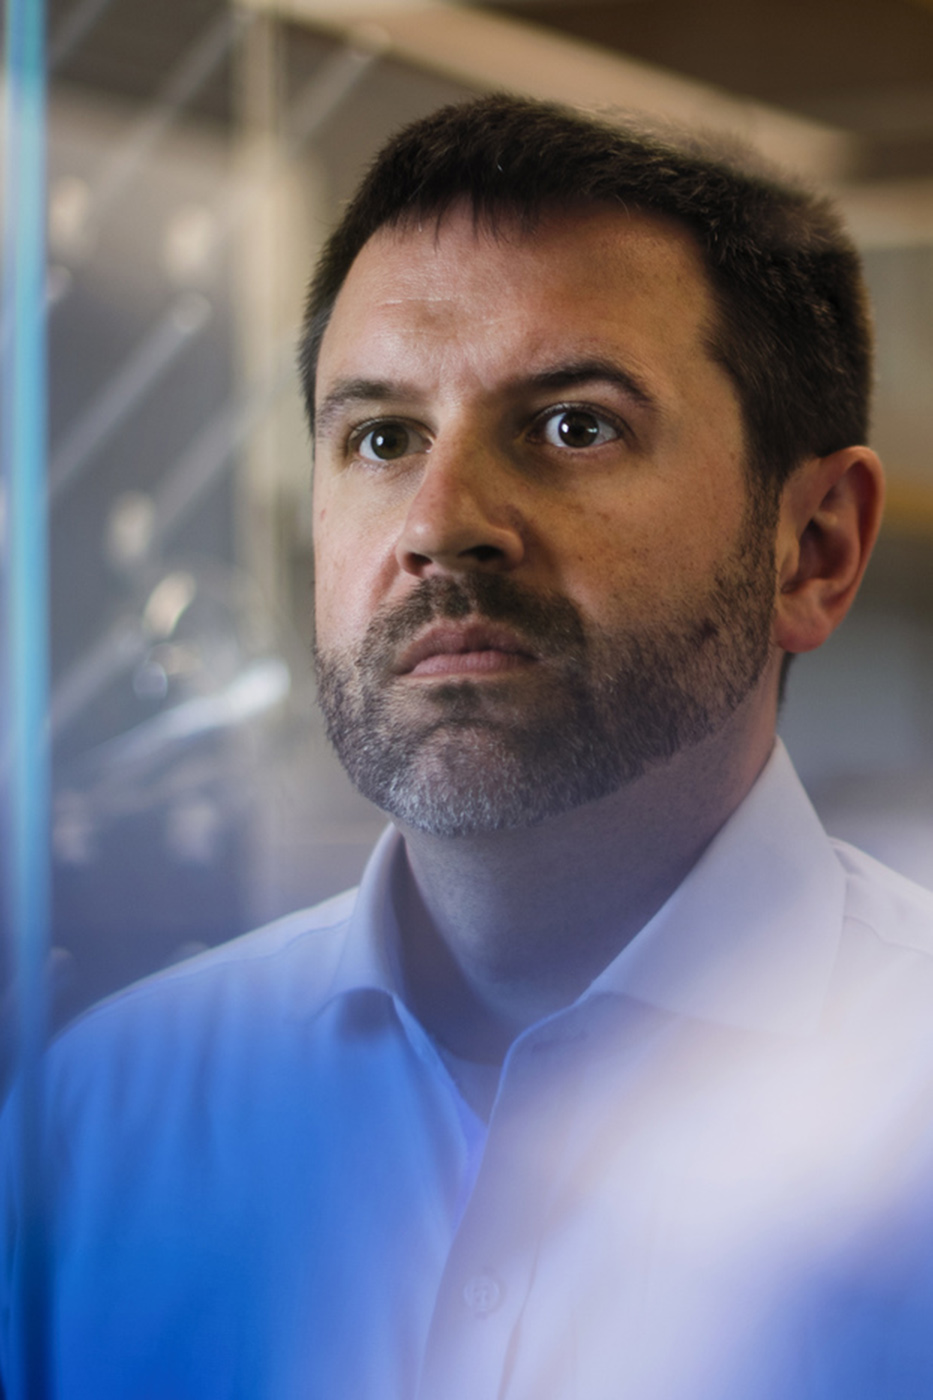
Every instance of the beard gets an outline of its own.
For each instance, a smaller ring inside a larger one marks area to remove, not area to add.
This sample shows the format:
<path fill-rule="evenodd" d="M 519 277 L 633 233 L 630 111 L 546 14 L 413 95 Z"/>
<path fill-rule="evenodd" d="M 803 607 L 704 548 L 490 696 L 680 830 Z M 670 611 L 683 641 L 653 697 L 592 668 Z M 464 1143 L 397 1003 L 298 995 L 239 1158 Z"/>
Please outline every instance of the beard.
<path fill-rule="evenodd" d="M 314 648 L 319 698 L 330 740 L 351 780 L 363 795 L 404 824 L 436 835 L 455 836 L 530 826 L 610 794 L 717 732 L 756 686 L 768 661 L 774 600 L 773 522 L 760 505 L 751 505 L 739 544 L 705 590 L 673 623 L 638 621 L 611 631 L 588 622 L 567 597 L 533 591 L 502 573 L 426 577 L 401 604 L 378 611 L 354 653 Z M 399 653 L 430 623 L 463 619 L 507 625 L 537 660 L 520 673 L 504 672 L 491 684 L 462 677 L 407 689 L 395 668 Z"/>

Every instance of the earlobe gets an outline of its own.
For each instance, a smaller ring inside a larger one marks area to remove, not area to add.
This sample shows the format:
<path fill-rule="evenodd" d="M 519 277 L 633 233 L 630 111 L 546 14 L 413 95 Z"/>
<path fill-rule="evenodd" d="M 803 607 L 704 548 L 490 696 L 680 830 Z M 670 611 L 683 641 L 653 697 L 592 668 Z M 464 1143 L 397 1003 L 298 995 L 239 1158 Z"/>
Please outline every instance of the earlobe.
<path fill-rule="evenodd" d="M 813 650 L 826 640 L 848 611 L 858 588 L 879 530 L 883 501 L 883 470 L 876 454 L 866 447 L 851 447 L 822 458 L 809 459 L 791 475 L 782 494 L 777 535 L 777 586 L 773 640 L 785 651 L 795 653 Z"/>

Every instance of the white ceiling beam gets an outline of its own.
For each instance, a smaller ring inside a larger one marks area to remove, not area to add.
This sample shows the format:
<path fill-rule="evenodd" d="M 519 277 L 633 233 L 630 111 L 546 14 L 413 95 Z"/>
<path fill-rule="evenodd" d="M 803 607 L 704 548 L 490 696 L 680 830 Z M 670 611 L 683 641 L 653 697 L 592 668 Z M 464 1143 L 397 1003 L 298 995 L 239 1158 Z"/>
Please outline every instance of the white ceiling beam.
<path fill-rule="evenodd" d="M 642 112 L 695 129 L 731 132 L 753 143 L 762 153 L 788 168 L 822 180 L 844 181 L 854 162 L 855 142 L 848 134 L 825 124 L 814 122 L 578 40 L 560 36 L 543 27 L 442 0 L 238 0 L 248 8 L 315 27 L 350 40 L 382 47 L 388 54 L 444 76 L 477 91 L 504 90 L 538 98 L 556 100 L 610 117 L 613 113 Z"/>

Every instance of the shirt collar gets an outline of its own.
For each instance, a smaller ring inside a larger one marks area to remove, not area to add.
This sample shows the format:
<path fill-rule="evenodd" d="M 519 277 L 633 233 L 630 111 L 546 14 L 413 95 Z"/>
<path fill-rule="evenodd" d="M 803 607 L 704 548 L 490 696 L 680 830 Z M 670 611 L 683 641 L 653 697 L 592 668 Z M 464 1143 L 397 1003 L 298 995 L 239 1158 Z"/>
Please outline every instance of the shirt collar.
<path fill-rule="evenodd" d="M 367 863 L 348 925 L 344 945 L 331 986 L 331 996 L 364 989 L 383 991 L 394 997 L 401 997 L 402 979 L 399 959 L 400 935 L 395 909 L 393 886 L 397 863 L 404 858 L 404 842 L 398 831 L 390 825 L 382 834 Z"/>
<path fill-rule="evenodd" d="M 802 1035 L 816 1029 L 836 959 L 844 916 L 845 877 L 831 845 L 779 739 L 755 785 L 665 904 L 594 982 L 586 995 L 609 991 L 622 993 L 675 1013 L 750 1030 Z"/>
<path fill-rule="evenodd" d="M 844 913 L 845 875 L 779 739 L 752 789 L 665 904 L 592 984 L 581 1000 L 603 993 L 629 996 L 679 1015 L 762 1032 L 804 1035 L 816 1027 L 835 962 Z M 398 957 L 399 933 L 391 890 L 397 861 L 405 858 L 402 836 L 391 826 L 381 837 L 365 870 L 331 989 L 331 996 L 366 988 L 380 990 L 400 1001 L 404 993 Z"/>

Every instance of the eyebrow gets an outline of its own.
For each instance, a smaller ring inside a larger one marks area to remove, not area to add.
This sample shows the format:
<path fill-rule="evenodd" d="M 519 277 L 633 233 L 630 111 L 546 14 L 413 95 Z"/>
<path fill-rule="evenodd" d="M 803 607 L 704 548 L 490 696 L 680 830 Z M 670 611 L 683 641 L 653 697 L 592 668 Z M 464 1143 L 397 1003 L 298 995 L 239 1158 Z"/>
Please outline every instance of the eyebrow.
<path fill-rule="evenodd" d="M 657 409 L 657 400 L 641 379 L 610 360 L 591 358 L 561 363 L 515 379 L 513 387 L 534 391 L 550 390 L 557 391 L 590 382 L 599 381 L 613 384 L 639 404 L 650 409 Z M 419 396 L 413 386 L 400 382 L 352 377 L 338 380 L 322 401 L 315 415 L 315 434 L 326 434 L 333 420 L 349 405 L 356 403 L 415 399 Z"/>
<path fill-rule="evenodd" d="M 657 399 L 644 382 L 637 376 L 622 368 L 613 361 L 596 358 L 563 363 L 537 372 L 521 379 L 522 385 L 536 390 L 558 390 L 593 381 L 607 382 L 620 388 L 630 397 L 647 408 L 658 408 Z"/>
<path fill-rule="evenodd" d="M 315 414 L 315 433 L 326 433 L 333 419 L 347 406 L 355 403 L 383 401 L 393 399 L 412 399 L 416 397 L 415 390 L 410 386 L 401 383 L 382 380 L 371 380 L 363 378 L 346 378 L 337 381 L 330 392 L 325 396 Z"/>

